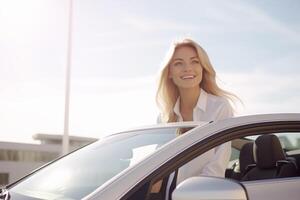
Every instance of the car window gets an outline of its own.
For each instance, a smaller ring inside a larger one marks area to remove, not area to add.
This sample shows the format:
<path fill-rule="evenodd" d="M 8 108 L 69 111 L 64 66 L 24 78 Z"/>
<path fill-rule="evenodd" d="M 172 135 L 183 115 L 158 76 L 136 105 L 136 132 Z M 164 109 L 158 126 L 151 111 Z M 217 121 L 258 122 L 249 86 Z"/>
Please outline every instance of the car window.
<path fill-rule="evenodd" d="M 285 151 L 288 151 L 300 149 L 300 133 L 294 133 L 284 132 L 282 133 L 274 133 L 274 135 L 278 136 L 279 139 L 282 146 Z M 255 141 L 254 140 L 260 135 L 256 135 L 254 136 L 250 136 L 246 137 L 247 139 Z"/>
<path fill-rule="evenodd" d="M 288 152 L 288 151 L 299 150 L 300 148 L 300 133 L 278 133 L 274 135 L 277 135 L 284 150 Z"/>
<path fill-rule="evenodd" d="M 240 163 L 238 163 L 240 155 L 240 152 L 243 145 L 250 142 L 253 142 L 253 139 L 248 138 L 250 137 L 246 137 L 244 138 L 236 139 L 231 141 L 231 152 L 230 161 L 227 167 L 229 169 L 233 167 L 234 165 L 238 165 Z"/>
<path fill-rule="evenodd" d="M 231 154 L 230 161 L 234 161 L 238 159 L 239 158 L 240 150 L 236 148 L 232 147 L 231 150 Z"/>
<path fill-rule="evenodd" d="M 150 154 L 152 153 L 162 145 L 176 137 L 177 128 L 165 128 L 145 130 L 119 134 L 109 137 L 80 150 L 64 158 L 41 170 L 17 185 L 11 189 L 12 196 L 15 194 L 33 198 L 46 199 L 80 199 L 94 190 L 113 177 L 127 168 L 134 165 Z"/>
<path fill-rule="evenodd" d="M 145 157 L 149 155 L 157 149 L 158 145 L 156 144 L 151 144 L 153 145 L 148 145 L 132 149 L 133 154 L 131 159 L 130 160 L 130 166 L 131 166 L 137 163 Z"/>

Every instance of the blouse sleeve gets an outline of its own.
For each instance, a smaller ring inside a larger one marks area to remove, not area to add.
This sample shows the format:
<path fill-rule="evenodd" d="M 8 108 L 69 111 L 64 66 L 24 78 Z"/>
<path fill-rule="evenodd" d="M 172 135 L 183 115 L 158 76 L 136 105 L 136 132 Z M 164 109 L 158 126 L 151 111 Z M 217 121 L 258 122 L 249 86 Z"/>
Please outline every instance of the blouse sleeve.
<path fill-rule="evenodd" d="M 215 148 L 214 156 L 210 159 L 210 160 L 204 167 L 200 175 L 210 176 L 223 177 L 224 177 L 225 173 L 225 171 L 229 162 L 231 154 L 231 142 L 227 142 Z M 225 103 L 221 108 L 216 117 L 216 121 L 221 120 L 232 117 L 233 115 L 233 111 L 229 103 Z"/>
<path fill-rule="evenodd" d="M 225 101 L 227 102 L 224 102 L 224 105 L 223 103 L 221 107 L 220 105 L 219 112 L 217 112 L 217 114 L 215 118 L 215 121 L 223 120 L 229 118 L 233 117 L 233 110 L 229 102 Z"/>
<path fill-rule="evenodd" d="M 231 142 L 227 142 L 215 148 L 215 153 L 213 157 L 214 158 L 211 158 L 209 162 L 204 166 L 200 175 L 208 176 L 223 177 L 224 177 L 227 166 L 230 158 L 231 152 Z"/>

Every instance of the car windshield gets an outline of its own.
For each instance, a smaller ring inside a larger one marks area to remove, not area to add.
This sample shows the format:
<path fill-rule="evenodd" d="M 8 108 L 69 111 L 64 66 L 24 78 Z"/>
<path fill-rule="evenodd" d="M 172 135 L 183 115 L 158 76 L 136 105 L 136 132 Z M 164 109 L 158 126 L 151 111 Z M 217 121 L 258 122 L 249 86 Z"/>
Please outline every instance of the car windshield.
<path fill-rule="evenodd" d="M 23 181 L 11 187 L 10 192 L 13 199 L 36 199 L 80 199 L 90 193 L 110 179 L 130 166 L 134 165 L 153 152 L 161 146 L 176 137 L 179 128 L 173 127 L 168 128 L 157 128 L 123 133 L 110 136 L 73 153 L 40 170 Z"/>

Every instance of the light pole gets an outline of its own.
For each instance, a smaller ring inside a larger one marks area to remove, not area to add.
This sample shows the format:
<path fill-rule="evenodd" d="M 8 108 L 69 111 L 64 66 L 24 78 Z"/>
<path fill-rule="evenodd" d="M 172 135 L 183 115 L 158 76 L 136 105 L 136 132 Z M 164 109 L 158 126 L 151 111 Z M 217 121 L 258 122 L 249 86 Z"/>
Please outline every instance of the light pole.
<path fill-rule="evenodd" d="M 69 0 L 69 8 L 68 29 L 67 48 L 67 53 L 66 72 L 66 76 L 65 95 L 65 103 L 64 122 L 64 130 L 62 144 L 62 154 L 64 155 L 68 153 L 69 151 L 69 114 L 70 94 L 70 82 L 71 68 L 72 48 L 72 28 L 73 8 L 73 0 Z"/>

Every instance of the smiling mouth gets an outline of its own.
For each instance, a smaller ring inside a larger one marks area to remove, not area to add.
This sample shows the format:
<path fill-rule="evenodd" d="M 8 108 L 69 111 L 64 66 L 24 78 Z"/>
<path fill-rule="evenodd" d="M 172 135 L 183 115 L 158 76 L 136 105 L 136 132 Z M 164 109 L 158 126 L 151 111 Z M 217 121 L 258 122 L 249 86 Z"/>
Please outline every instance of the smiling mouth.
<path fill-rule="evenodd" d="M 181 78 L 182 80 L 193 79 L 197 76 L 193 75 L 187 75 L 185 76 L 181 76 Z"/>

